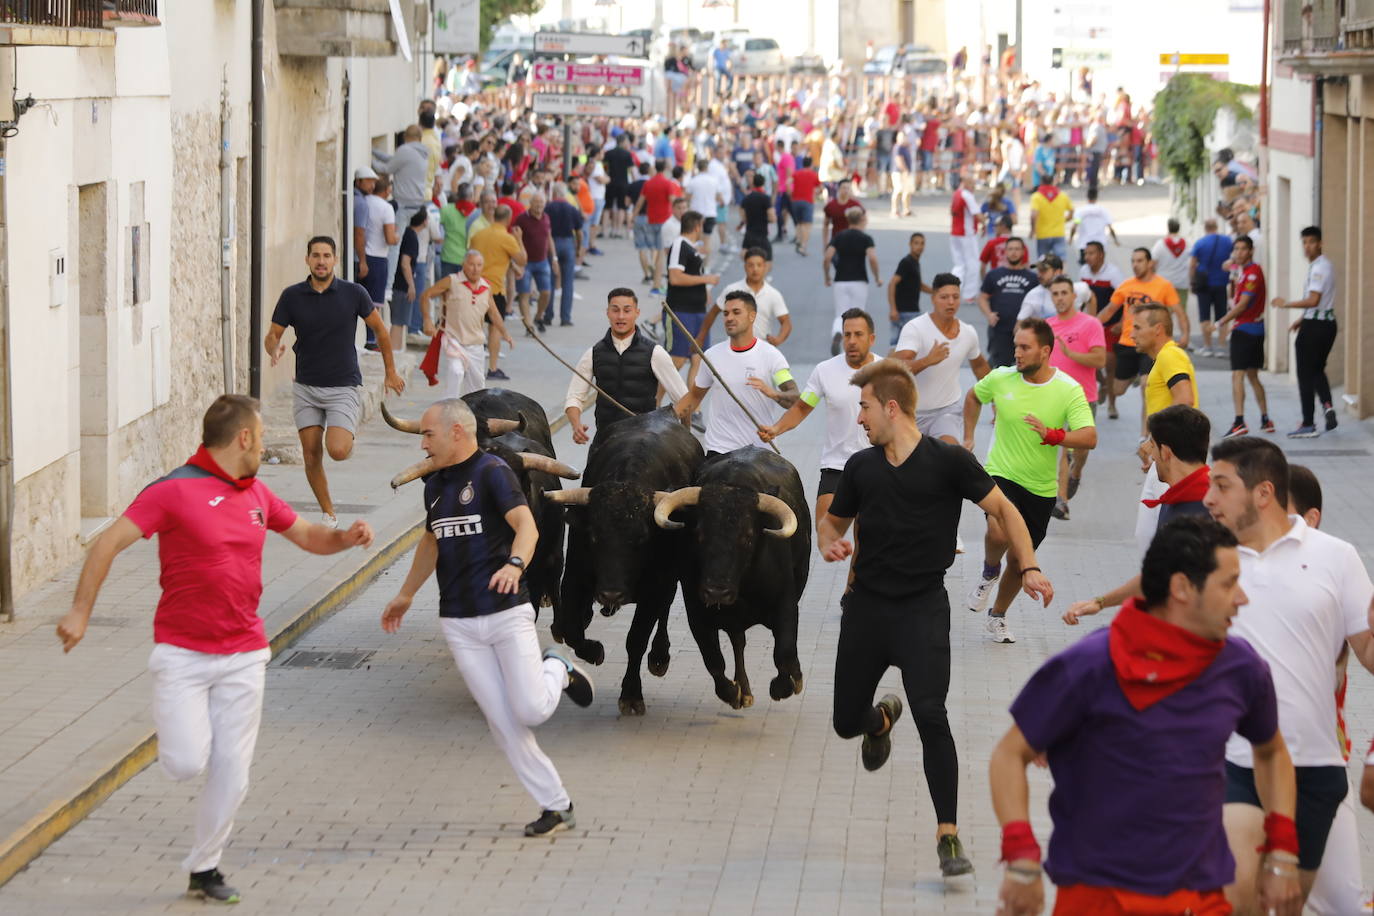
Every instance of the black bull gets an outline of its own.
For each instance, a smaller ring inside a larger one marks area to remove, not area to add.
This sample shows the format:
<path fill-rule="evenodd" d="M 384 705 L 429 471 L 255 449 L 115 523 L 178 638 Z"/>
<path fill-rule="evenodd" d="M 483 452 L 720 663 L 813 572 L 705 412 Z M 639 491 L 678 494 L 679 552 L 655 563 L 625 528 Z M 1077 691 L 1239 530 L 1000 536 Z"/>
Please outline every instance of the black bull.
<path fill-rule="evenodd" d="M 752 705 L 753 697 L 744 663 L 746 630 L 761 623 L 773 632 L 776 675 L 770 682 L 770 697 L 779 701 L 802 691 L 803 678 L 797 651 L 799 603 L 808 579 L 810 551 L 809 509 L 799 475 L 785 458 L 760 448 L 745 447 L 706 462 L 696 475 L 696 485 L 674 493 L 660 503 L 655 518 L 662 526 L 690 526 L 692 562 L 686 564 L 683 590 L 689 625 L 720 699 L 735 708 Z M 719 639 L 721 629 L 729 635 L 735 654 L 735 680 L 727 679 Z M 670 517 L 676 512 L 682 521 Z"/>
<path fill-rule="evenodd" d="M 660 528 L 654 522 L 654 506 L 670 492 L 689 486 L 705 457 L 701 446 L 667 408 L 615 422 L 589 457 L 582 487 L 547 495 L 568 507 L 568 543 L 560 606 L 555 614 L 553 634 L 584 660 L 600 665 L 606 656 L 601 642 L 586 637 L 594 600 L 609 614 L 628 603 L 636 606 L 626 642 L 628 660 L 619 702 L 622 715 L 645 714 L 640 667 L 647 648 L 649 673 L 662 677 L 670 662 L 666 620 L 689 553 L 685 534 Z M 658 628 L 649 650 L 650 632 Z"/>

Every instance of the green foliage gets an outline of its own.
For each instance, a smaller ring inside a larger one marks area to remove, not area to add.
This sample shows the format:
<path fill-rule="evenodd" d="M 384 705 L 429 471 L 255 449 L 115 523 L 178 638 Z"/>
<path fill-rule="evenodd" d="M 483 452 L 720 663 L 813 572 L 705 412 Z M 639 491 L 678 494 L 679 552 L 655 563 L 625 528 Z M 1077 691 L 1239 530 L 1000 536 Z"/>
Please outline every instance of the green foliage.
<path fill-rule="evenodd" d="M 491 40 L 493 28 L 514 15 L 531 15 L 540 11 L 544 4 L 544 0 L 480 0 L 480 14 L 479 31 L 482 51 L 486 49 Z"/>
<path fill-rule="evenodd" d="M 1179 73 L 1154 98 L 1153 134 L 1162 168 L 1177 186 L 1179 197 L 1192 220 L 1197 218 L 1197 202 L 1193 194 L 1194 180 L 1209 171 L 1210 157 L 1204 139 L 1213 129 L 1217 113 L 1223 109 L 1231 109 L 1241 120 L 1250 120 L 1252 113 L 1242 100 L 1242 95 L 1256 91 L 1254 87 L 1215 79 L 1205 74 Z"/>

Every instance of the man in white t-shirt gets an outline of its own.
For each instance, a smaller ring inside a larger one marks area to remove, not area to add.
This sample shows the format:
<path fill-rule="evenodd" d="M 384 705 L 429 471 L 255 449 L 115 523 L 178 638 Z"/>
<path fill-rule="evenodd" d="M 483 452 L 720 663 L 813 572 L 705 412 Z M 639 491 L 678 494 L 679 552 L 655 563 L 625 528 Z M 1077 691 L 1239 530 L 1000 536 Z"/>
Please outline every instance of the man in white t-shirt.
<path fill-rule="evenodd" d="M 1032 318 L 1047 320 L 1056 314 L 1050 291 L 1050 283 L 1063 273 L 1063 264 L 1058 256 L 1047 253 L 1035 266 L 1039 283 L 1035 288 L 1029 291 L 1023 299 L 1016 321 Z"/>
<path fill-rule="evenodd" d="M 697 162 L 697 172 L 686 184 L 684 190 L 688 198 L 690 210 L 700 213 L 704 217 L 701 246 L 702 257 L 709 259 L 712 232 L 715 226 L 718 206 L 724 201 L 717 179 L 709 172 L 711 162 L 716 161 L 706 158 L 699 158 Z"/>
<path fill-rule="evenodd" d="M 681 217 L 688 212 L 689 206 L 687 198 L 683 197 L 676 197 L 672 203 L 671 216 L 662 224 L 661 233 L 661 240 L 663 249 L 670 250 L 675 242 L 681 235 Z"/>
<path fill-rule="evenodd" d="M 1089 242 L 1097 242 L 1105 247 L 1109 234 L 1113 243 L 1119 247 L 1120 243 L 1115 233 L 1111 217 L 1106 208 L 1097 203 L 1098 192 L 1095 186 L 1089 188 L 1087 194 L 1088 204 L 1074 212 L 1074 223 L 1070 231 L 1070 245 L 1076 245 L 1079 252 L 1079 264 L 1085 263 L 1083 250 Z"/>
<path fill-rule="evenodd" d="M 940 273 L 932 280 L 931 311 L 912 320 L 903 327 L 893 357 L 904 361 L 916 379 L 918 398 L 916 418 L 919 431 L 953 444 L 961 444 L 963 429 L 963 393 L 958 374 L 967 361 L 977 379 L 983 378 L 992 369 L 980 349 L 976 329 L 957 318 L 960 301 L 960 280 L 951 273 Z"/>
<path fill-rule="evenodd" d="M 1315 422 L 1314 399 L 1320 399 L 1327 431 L 1337 428 L 1337 416 L 1333 406 L 1330 385 L 1326 373 L 1326 362 L 1337 335 L 1337 324 L 1334 310 L 1335 288 L 1334 266 L 1322 252 L 1322 236 L 1320 226 L 1309 226 L 1300 231 L 1304 253 L 1310 262 L 1303 289 L 1304 297 L 1299 300 L 1274 299 L 1271 304 L 1276 308 L 1298 308 L 1303 310 L 1295 326 L 1298 332 L 1295 342 L 1296 368 L 1302 417 L 1300 426 L 1288 434 L 1288 438 L 1313 438 L 1319 435 Z"/>
<path fill-rule="evenodd" d="M 816 365 L 806 383 L 800 397 L 777 422 L 759 431 L 758 437 L 767 443 L 797 426 L 809 416 L 821 401 L 825 401 L 826 436 L 820 459 L 820 477 L 815 506 L 817 526 L 828 510 L 845 464 L 853 454 L 869 446 L 866 431 L 858 424 L 860 389 L 849 383 L 855 372 L 878 358 L 871 351 L 876 338 L 872 316 L 862 309 L 850 309 L 842 315 L 842 340 L 843 352 Z"/>
<path fill-rule="evenodd" d="M 727 296 L 731 291 L 742 290 L 748 292 L 753 296 L 756 304 L 756 316 L 754 326 L 754 335 L 776 347 L 781 346 L 791 333 L 792 327 L 789 311 L 781 292 L 766 281 L 770 263 L 760 249 L 749 249 L 744 260 L 745 278 L 725 287 L 706 315 L 703 334 L 708 334 L 717 314 L 723 310 Z"/>
<path fill-rule="evenodd" d="M 729 339 L 706 350 L 706 356 L 736 397 L 748 408 L 749 415 L 725 392 L 715 392 L 707 405 L 704 444 L 708 458 L 747 446 L 757 446 L 759 429 L 773 423 L 799 399 L 799 392 L 785 358 L 774 346 L 754 336 L 755 301 L 749 291 L 737 290 L 727 295 L 723 310 L 725 329 Z M 675 406 L 678 416 L 684 420 L 693 414 L 718 380 L 704 363 L 697 371 L 689 391 Z"/>
<path fill-rule="evenodd" d="M 1207 510 L 1238 537 L 1241 564 L 1240 585 L 1250 600 L 1233 621 L 1232 635 L 1244 638 L 1269 665 L 1278 702 L 1280 731 L 1294 763 L 1298 800 L 1296 816 L 1297 856 L 1269 853 L 1263 867 L 1296 868 L 1304 895 L 1311 889 L 1334 817 L 1349 788 L 1338 728 L 1335 696 L 1337 659 L 1345 644 L 1367 669 L 1374 670 L 1374 641 L 1368 614 L 1374 587 L 1354 546 L 1308 526 L 1301 517 L 1288 515 L 1289 465 L 1281 449 L 1270 440 L 1241 435 L 1217 442 L 1213 447 L 1209 488 L 1203 501 Z M 1235 882 L 1226 891 L 1237 912 L 1255 912 L 1256 875 L 1262 864 L 1257 848 L 1270 846 L 1249 744 L 1233 735 L 1226 748 L 1226 803 L 1222 812 L 1228 841 L 1236 861 Z"/>
<path fill-rule="evenodd" d="M 1190 244 L 1180 234 L 1180 221 L 1171 217 L 1167 222 L 1167 235 L 1156 242 L 1152 248 L 1152 253 L 1156 273 L 1167 281 L 1174 287 L 1182 309 L 1187 310 L 1189 290 Z"/>

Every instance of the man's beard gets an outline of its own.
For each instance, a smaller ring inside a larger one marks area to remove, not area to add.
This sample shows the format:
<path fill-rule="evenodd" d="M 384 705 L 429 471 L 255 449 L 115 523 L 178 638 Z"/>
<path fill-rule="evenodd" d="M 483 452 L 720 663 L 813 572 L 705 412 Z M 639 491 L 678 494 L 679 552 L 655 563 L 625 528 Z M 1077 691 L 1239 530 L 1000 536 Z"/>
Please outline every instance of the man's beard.
<path fill-rule="evenodd" d="M 1041 370 L 1043 364 L 1036 364 L 1032 365 L 1029 365 L 1023 368 L 1019 368 L 1018 370 L 1023 377 L 1029 377 L 1035 374 Z"/>

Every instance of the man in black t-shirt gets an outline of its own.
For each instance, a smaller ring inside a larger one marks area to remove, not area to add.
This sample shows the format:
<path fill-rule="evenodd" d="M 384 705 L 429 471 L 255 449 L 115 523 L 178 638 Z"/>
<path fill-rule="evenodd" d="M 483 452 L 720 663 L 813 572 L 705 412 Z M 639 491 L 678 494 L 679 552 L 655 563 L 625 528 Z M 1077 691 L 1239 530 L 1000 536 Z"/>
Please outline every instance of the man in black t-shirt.
<path fill-rule="evenodd" d="M 869 268 L 875 285 L 881 283 L 874 240 L 866 232 L 867 214 L 859 207 L 852 207 L 842 215 L 848 225 L 830 238 L 822 258 L 822 267 L 825 285 L 833 288 L 835 316 L 832 328 L 831 356 L 838 355 L 842 336 L 843 314 L 853 308 L 865 309 L 868 292 Z M 833 264 L 834 270 L 833 282 L 830 271 Z"/>
<path fill-rule="evenodd" d="M 634 155 L 628 147 L 631 137 L 626 133 L 621 133 L 615 146 L 604 154 L 604 164 L 609 182 L 606 189 L 606 199 L 605 206 L 611 213 L 610 224 L 612 231 L 623 236 L 628 226 L 627 216 L 631 203 L 628 190 L 635 165 Z"/>
<path fill-rule="evenodd" d="M 920 293 L 930 294 L 934 292 L 922 279 L 920 261 L 925 245 L 924 233 L 916 232 L 909 237 L 909 253 L 900 260 L 887 287 L 891 333 L 890 346 L 895 347 L 905 324 L 918 316 L 920 312 Z"/>
<path fill-rule="evenodd" d="M 752 181 L 752 190 L 743 197 L 740 206 L 742 217 L 740 225 L 744 233 L 741 246 L 742 252 L 757 247 L 764 251 L 770 263 L 773 259 L 769 227 L 775 220 L 772 199 L 763 191 L 766 181 L 764 175 L 754 174 Z"/>
<path fill-rule="evenodd" d="M 1014 236 L 1007 239 L 1004 251 L 1008 265 L 989 271 L 983 281 L 978 300 L 979 307 L 988 321 L 988 360 L 993 368 L 1010 365 L 1014 362 L 1013 338 L 1018 314 L 1025 296 L 1040 284 L 1036 271 L 1025 267 L 1026 247 L 1023 239 Z"/>
<path fill-rule="evenodd" d="M 396 633 L 420 586 L 437 572 L 441 628 L 462 676 L 522 784 L 541 806 L 541 816 L 525 827 L 526 836 L 545 836 L 575 826 L 573 806 L 556 770 L 538 745 L 531 729 L 553 715 L 563 691 L 579 706 L 587 707 L 593 700 L 593 687 L 585 671 L 551 648 L 540 653 L 534 610 L 522 578 L 538 539 L 538 528 L 513 470 L 501 459 L 477 448 L 475 417 L 465 402 L 455 398 L 436 402 L 421 416 L 422 445 L 428 454 L 423 501 L 426 508 L 426 525 L 405 581 L 382 615 L 382 629 Z"/>
<path fill-rule="evenodd" d="M 668 285 L 666 303 L 698 341 L 703 349 L 710 347 L 709 332 L 703 333 L 709 287 L 719 282 L 720 276 L 703 274 L 705 260 L 696 247 L 703 235 L 703 214 L 689 209 L 680 219 L 681 233 L 668 249 L 667 264 Z M 690 359 L 689 379 L 695 379 L 700 357 L 665 310 L 662 320 L 669 353 L 678 369 Z"/>
<path fill-rule="evenodd" d="M 347 459 L 351 453 L 362 408 L 361 388 L 362 380 L 355 341 L 357 321 L 361 318 L 383 344 L 391 338 L 367 291 L 362 286 L 334 277 L 337 255 L 333 238 L 318 235 L 308 241 L 306 262 L 310 271 L 308 280 L 284 288 L 278 300 L 263 344 L 274 367 L 287 349 L 281 338 L 289 326 L 295 329 L 296 372 L 293 385 L 294 411 L 307 479 L 323 514 L 322 522 L 331 527 L 339 526 L 322 463 L 326 451 L 335 462 Z M 396 371 L 390 346 L 379 349 L 385 365 L 385 387 L 399 395 L 406 385 Z"/>
<path fill-rule="evenodd" d="M 858 370 L 850 382 L 861 390 L 859 420 L 874 447 L 857 452 L 847 461 L 828 512 L 818 523 L 819 548 L 827 563 L 854 557 L 851 584 L 844 596 L 835 672 L 833 722 L 836 733 L 845 739 L 863 735 L 862 762 L 869 771 L 880 768 L 891 754 L 891 728 L 904 710 L 900 698 L 890 693 L 872 706 L 873 694 L 888 667 L 899 667 L 923 748 L 925 774 L 937 818 L 937 851 L 944 876 L 967 874 L 973 870 L 957 835 L 958 760 L 945 706 L 950 674 L 949 605 L 943 575 L 953 561 L 962 501 L 969 500 L 1005 525 L 1025 574 L 1025 592 L 1049 604 L 1053 593 L 1049 581 L 1040 573 L 1024 520 L 968 450 L 919 433 L 916 423 L 917 392 L 913 376 L 899 361 L 885 358 Z M 852 522 L 856 525 L 857 547 L 843 538 Z"/>

